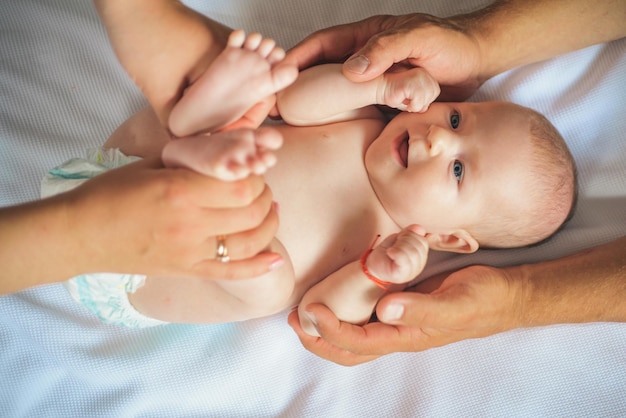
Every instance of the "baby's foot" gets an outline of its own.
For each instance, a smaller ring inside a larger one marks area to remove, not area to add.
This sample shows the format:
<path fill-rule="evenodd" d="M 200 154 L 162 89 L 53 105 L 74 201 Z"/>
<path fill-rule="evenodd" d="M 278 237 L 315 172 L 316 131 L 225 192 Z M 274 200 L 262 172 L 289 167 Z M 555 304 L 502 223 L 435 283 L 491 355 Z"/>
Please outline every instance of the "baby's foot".
<path fill-rule="evenodd" d="M 262 175 L 277 162 L 273 151 L 282 146 L 282 136 L 277 130 L 266 127 L 255 130 L 247 129 L 234 130 L 217 133 L 210 136 L 195 136 L 171 141 L 163 148 L 162 159 L 166 167 L 182 167 L 226 181 L 232 181 L 244 178 L 251 174 Z"/>
<path fill-rule="evenodd" d="M 295 66 L 281 63 L 285 55 L 284 49 L 276 46 L 274 41 L 255 33 L 246 36 L 242 30 L 231 32 L 227 46 L 210 65 L 202 76 L 190 86 L 172 110 L 169 120 L 169 128 L 174 135 L 181 137 L 200 132 L 212 132 L 238 121 L 259 103 L 273 97 L 274 93 L 289 85 L 296 79 L 298 71 Z"/>
<path fill-rule="evenodd" d="M 411 225 L 398 233 L 389 236 L 370 253 L 366 261 L 367 268 L 371 274 L 382 281 L 392 283 L 406 283 L 417 277 L 422 271 L 426 263 L 429 249 L 428 244 L 425 238 L 423 228 L 416 225 Z"/>
<path fill-rule="evenodd" d="M 415 112 L 425 112 L 429 106 L 440 94 L 440 87 L 437 81 L 432 78 L 428 72 L 421 68 L 412 68 L 402 71 L 385 73 L 381 84 L 378 89 L 377 96 L 378 104 L 383 104 L 402 111 Z"/>

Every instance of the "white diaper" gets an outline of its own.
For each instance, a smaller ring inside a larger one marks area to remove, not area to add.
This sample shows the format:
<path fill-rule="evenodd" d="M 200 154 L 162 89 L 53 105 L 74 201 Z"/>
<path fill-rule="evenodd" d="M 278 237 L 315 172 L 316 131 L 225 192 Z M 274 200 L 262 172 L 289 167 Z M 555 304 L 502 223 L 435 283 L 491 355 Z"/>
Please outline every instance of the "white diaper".
<path fill-rule="evenodd" d="M 141 157 L 127 156 L 117 149 L 108 149 L 96 148 L 87 150 L 85 158 L 75 158 L 68 161 L 59 166 L 52 169 L 43 177 L 41 184 L 41 197 L 43 198 L 51 196 L 74 189 L 87 180 L 92 178 L 109 170 L 115 168 L 140 160 Z"/>
<path fill-rule="evenodd" d="M 134 328 L 142 328 L 166 323 L 147 317 L 135 310 L 128 299 L 128 293 L 133 293 L 145 283 L 146 276 L 114 273 L 95 273 L 78 276 L 69 280 L 65 284 L 73 298 L 87 308 L 105 323 L 122 325 Z M 130 157 L 125 155 L 117 149 L 98 149 L 89 149 L 85 159 L 75 158 L 49 171 L 42 180 L 41 187 L 41 198 L 58 194 L 73 189 L 89 179 L 114 168 L 122 166 L 141 159 L 137 157 Z"/>
<path fill-rule="evenodd" d="M 150 318 L 138 312 L 131 304 L 128 298 L 128 293 L 133 293 L 145 283 L 146 276 L 140 275 L 129 275 L 113 273 L 98 273 L 78 276 L 67 281 L 65 285 L 73 298 L 92 312 L 104 323 L 121 325 L 132 328 L 144 328 L 166 323 L 165 322 Z"/>

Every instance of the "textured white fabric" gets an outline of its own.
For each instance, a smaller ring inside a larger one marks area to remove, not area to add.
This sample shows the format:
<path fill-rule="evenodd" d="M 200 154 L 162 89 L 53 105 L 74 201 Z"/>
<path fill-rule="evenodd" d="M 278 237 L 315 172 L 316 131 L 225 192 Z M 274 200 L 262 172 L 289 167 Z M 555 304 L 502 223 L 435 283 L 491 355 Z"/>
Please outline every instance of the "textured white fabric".
<path fill-rule="evenodd" d="M 565 325 L 511 332 L 480 340 L 467 341 L 422 353 L 396 354 L 350 369 L 321 360 L 303 349 L 282 314 L 270 318 L 215 326 L 169 325 L 146 330 L 131 330 L 105 325 L 73 301 L 61 285 L 39 288 L 0 298 L 0 416 L 14 417 L 153 416 L 251 416 L 369 417 L 410 416 L 626 416 L 626 356 L 626 324 Z M 101 144 L 110 132 L 146 102 L 115 60 L 90 0 L 3 0 L 0 15 L 0 206 L 38 198 L 39 181 L 48 169 Z M 590 48 L 510 72 L 490 81 L 473 99 L 505 99 L 536 108 L 550 118 L 569 141 L 580 170 L 581 196 L 578 212 L 565 231 L 543 246 L 525 250 L 485 251 L 467 258 L 432 257 L 429 273 L 473 262 L 486 262 L 500 265 L 552 258 L 619 237 L 626 233 L 626 129 L 626 40 Z M 484 1 L 374 2 L 370 0 L 272 0 L 196 0 L 189 3 L 230 26 L 263 32 L 287 48 L 315 29 L 380 13 L 400 14 L 418 10 L 443 15 L 478 8 Z"/>

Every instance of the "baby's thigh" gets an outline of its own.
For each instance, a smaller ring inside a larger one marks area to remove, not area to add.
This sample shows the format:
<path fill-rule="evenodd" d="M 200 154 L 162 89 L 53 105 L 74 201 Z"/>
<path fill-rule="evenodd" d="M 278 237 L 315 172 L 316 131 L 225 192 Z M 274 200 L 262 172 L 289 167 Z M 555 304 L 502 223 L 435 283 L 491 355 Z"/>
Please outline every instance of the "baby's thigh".
<path fill-rule="evenodd" d="M 133 115 L 115 130 L 107 140 L 104 145 L 105 148 L 118 148 L 126 155 L 136 156 L 145 158 L 150 157 L 160 156 L 162 150 L 166 143 L 170 141 L 170 137 L 159 121 L 151 107 L 147 107 Z"/>
<path fill-rule="evenodd" d="M 219 304 L 223 304 L 225 296 L 230 298 L 230 295 L 224 293 L 213 281 L 188 278 L 148 277 L 144 285 L 134 293 L 129 295 L 129 301 L 137 311 L 146 316 L 168 322 L 181 323 L 214 323 L 219 322 Z"/>
<path fill-rule="evenodd" d="M 226 280 L 215 280 L 192 278 L 171 278 L 149 277 L 144 286 L 128 297 L 131 303 L 142 315 L 168 322 L 189 323 L 220 323 L 244 320 L 272 315 L 289 307 L 294 286 L 293 269 L 290 262 L 286 262 L 282 267 L 261 276 L 248 279 Z"/>
<path fill-rule="evenodd" d="M 129 295 L 129 301 L 137 311 L 146 316 L 163 321 L 177 323 L 201 323 L 206 324 L 232 322 L 267 316 L 287 308 L 286 298 L 281 295 L 281 290 L 274 287 L 276 283 L 261 276 L 257 278 L 228 281 L 208 280 L 198 279 L 148 278 L 145 285 L 135 293 Z"/>

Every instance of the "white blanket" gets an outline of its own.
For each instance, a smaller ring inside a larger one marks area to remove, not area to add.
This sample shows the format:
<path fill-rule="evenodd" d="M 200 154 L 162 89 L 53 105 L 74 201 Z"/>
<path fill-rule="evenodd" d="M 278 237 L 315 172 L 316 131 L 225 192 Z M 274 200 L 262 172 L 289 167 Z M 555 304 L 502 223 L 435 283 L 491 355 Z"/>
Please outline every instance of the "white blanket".
<path fill-rule="evenodd" d="M 139 331 L 104 325 L 72 300 L 59 284 L 0 298 L 0 417 L 163 416 L 308 416 L 312 417 L 467 416 L 626 416 L 626 324 L 563 325 L 510 332 L 479 340 L 470 340 L 426 352 L 396 354 L 350 369 L 319 359 L 305 350 L 286 323 L 286 313 L 259 320 L 213 326 L 172 325 Z M 101 143 L 120 123 L 146 102 L 116 61 L 90 0 L 4 0 L 0 9 L 0 205 L 10 205 L 37 198 L 40 179 L 46 170 Z M 626 40 L 593 47 L 503 74 L 487 83 L 472 100 L 505 99 L 532 107 L 546 114 L 565 136 L 579 165 L 581 194 L 577 215 L 562 233 L 542 246 L 526 250 L 482 251 L 470 257 L 435 257 L 429 268 L 430 273 L 475 262 L 503 265 L 558 257 L 626 234 Z M 273 37 L 288 48 L 313 30 L 382 13 L 395 14 L 423 11 L 442 16 L 478 8 L 485 1 L 423 0 L 420 5 L 413 1 L 329 0 L 223 0 L 195 1 L 190 4 L 223 23 Z"/>

